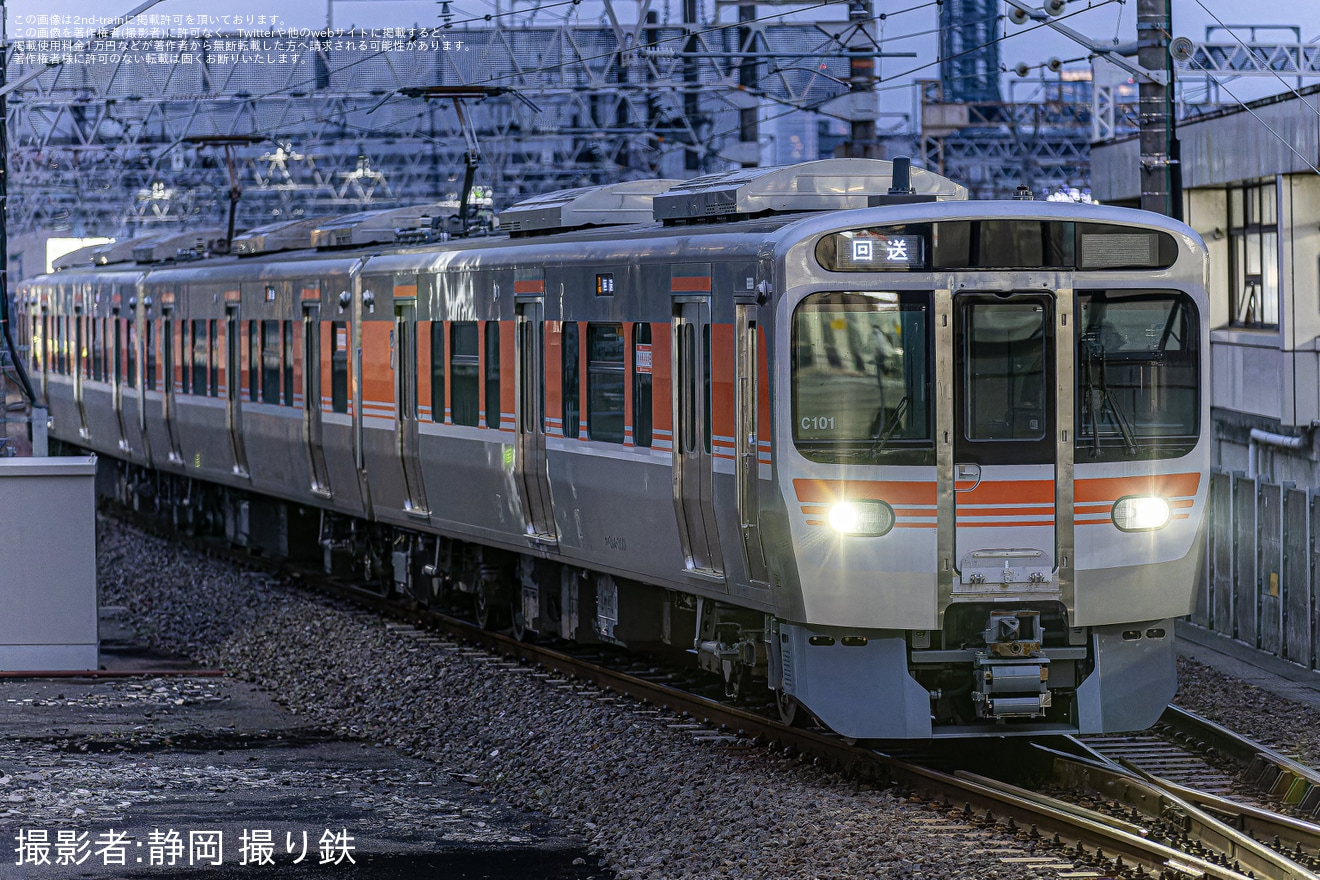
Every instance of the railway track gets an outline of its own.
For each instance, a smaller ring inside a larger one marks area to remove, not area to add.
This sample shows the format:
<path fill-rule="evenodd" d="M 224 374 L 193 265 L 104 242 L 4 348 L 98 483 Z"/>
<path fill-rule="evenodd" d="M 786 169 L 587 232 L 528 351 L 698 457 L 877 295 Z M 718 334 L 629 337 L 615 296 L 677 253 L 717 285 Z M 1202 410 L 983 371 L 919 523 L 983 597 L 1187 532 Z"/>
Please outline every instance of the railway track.
<path fill-rule="evenodd" d="M 396 620 L 388 626 L 395 637 L 449 646 L 465 644 L 499 657 L 489 662 L 509 671 L 528 671 L 552 686 L 581 688 L 584 683 L 678 713 L 688 720 L 676 722 L 696 740 L 730 747 L 756 740 L 805 754 L 861 781 L 889 783 L 942 811 L 944 818 L 926 823 L 926 832 L 977 839 L 1006 864 L 1054 871 L 1056 876 L 1233 880 L 1320 877 L 1320 826 L 1259 807 L 1235 803 L 1220 796 L 1232 780 L 1221 773 L 1207 780 L 1185 756 L 1144 736 L 1129 739 L 1132 761 L 1112 737 L 1089 746 L 1079 740 L 1053 737 L 1048 744 L 1003 739 L 995 749 L 1008 750 L 1011 765 L 1028 749 L 1054 785 L 1091 791 L 1119 807 L 1088 808 L 973 771 L 935 769 L 942 759 L 931 753 L 876 749 L 875 744 L 849 742 L 827 732 L 783 725 L 778 719 L 687 691 L 688 677 L 631 656 L 618 669 L 602 663 L 598 652 L 581 656 L 479 627 L 451 615 L 403 606 L 385 596 L 308 572 L 293 575 L 305 587 L 367 606 Z M 1166 716 L 1177 735 L 1239 761 L 1299 805 L 1317 796 L 1314 772 L 1217 727 L 1172 709 Z M 203 539 L 195 543 L 212 554 L 222 549 Z M 1159 772 L 1182 780 L 1161 779 Z"/>
<path fill-rule="evenodd" d="M 887 780 L 944 809 L 947 820 L 929 825 L 931 833 L 993 832 L 1018 843 L 1000 856 L 1006 863 L 1054 870 L 1071 877 L 1221 878 L 1225 880 L 1320 877 L 1320 827 L 1218 796 L 1232 786 L 1232 778 L 1219 772 L 1201 787 L 1161 779 L 1120 754 L 1113 741 L 1107 744 L 1112 757 L 1072 739 L 1073 755 L 1034 743 L 1030 746 L 1052 766 L 1051 780 L 1072 788 L 1085 788 L 1123 806 L 1122 810 L 1089 809 L 970 771 L 945 772 L 931 766 L 940 759 L 924 752 L 906 757 L 863 743 L 851 743 L 826 732 L 787 726 L 762 714 L 695 694 L 669 682 L 676 674 L 645 662 L 625 661 L 629 669 L 610 669 L 596 656 L 581 656 L 480 628 L 450 615 L 402 611 L 411 621 L 393 628 L 403 638 L 436 638 L 429 627 L 441 627 L 447 637 L 542 669 L 552 685 L 580 681 L 675 712 L 692 720 L 680 723 L 698 740 L 714 743 L 759 740 L 810 755 L 862 780 Z M 1144 764 L 1192 782 L 1204 765 L 1176 747 L 1158 746 L 1158 737 L 1133 738 Z M 334 592 L 399 616 L 399 606 L 374 594 L 336 585 Z M 1234 734 L 1220 727 L 1219 737 L 1226 744 Z M 1250 747 L 1239 742 L 1234 753 L 1244 755 Z M 1005 740 L 1015 752 L 1029 745 Z"/>

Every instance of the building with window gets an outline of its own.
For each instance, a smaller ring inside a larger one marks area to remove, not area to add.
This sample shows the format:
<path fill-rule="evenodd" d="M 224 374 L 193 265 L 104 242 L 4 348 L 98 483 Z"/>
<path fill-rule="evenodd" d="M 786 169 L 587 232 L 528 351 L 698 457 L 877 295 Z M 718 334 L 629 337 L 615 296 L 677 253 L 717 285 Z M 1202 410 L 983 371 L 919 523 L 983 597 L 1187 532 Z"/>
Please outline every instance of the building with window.
<path fill-rule="evenodd" d="M 1212 393 L 1216 467 L 1304 487 L 1320 487 L 1320 447 L 1314 427 L 1320 423 L 1320 171 L 1320 87 L 1310 87 L 1215 113 L 1179 121 L 1177 131 L 1181 143 L 1184 219 L 1204 237 L 1210 254 Z M 1132 137 L 1093 145 L 1093 193 L 1104 203 L 1136 205 L 1140 195 L 1138 142 Z"/>

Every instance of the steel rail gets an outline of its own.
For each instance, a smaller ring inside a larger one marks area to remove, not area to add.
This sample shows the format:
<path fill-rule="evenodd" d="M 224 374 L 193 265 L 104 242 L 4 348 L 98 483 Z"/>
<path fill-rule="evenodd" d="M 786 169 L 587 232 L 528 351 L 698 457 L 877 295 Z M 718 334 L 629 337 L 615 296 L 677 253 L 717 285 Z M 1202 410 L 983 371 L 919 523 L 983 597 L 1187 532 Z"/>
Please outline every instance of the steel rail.
<path fill-rule="evenodd" d="M 1244 766 L 1244 780 L 1284 804 L 1297 807 L 1299 812 L 1313 817 L 1320 814 L 1320 773 L 1268 747 L 1188 710 L 1170 704 L 1159 720 L 1176 733 L 1187 737 L 1211 750 Z"/>
<path fill-rule="evenodd" d="M 1283 846 L 1315 845 L 1320 828 L 1257 809 L 1250 822 L 1234 802 L 1188 789 L 1150 775 L 1126 762 L 1121 764 L 1068 754 L 1037 746 L 1053 759 L 1053 781 L 1060 784 L 1091 789 L 1146 816 L 1177 826 L 1196 844 L 1217 854 L 1223 861 L 1235 863 L 1261 880 L 1320 879 L 1309 866 L 1300 863 L 1282 851 Z M 1280 845 L 1273 847 L 1260 843 L 1253 833 L 1259 833 L 1267 839 L 1278 837 Z"/>

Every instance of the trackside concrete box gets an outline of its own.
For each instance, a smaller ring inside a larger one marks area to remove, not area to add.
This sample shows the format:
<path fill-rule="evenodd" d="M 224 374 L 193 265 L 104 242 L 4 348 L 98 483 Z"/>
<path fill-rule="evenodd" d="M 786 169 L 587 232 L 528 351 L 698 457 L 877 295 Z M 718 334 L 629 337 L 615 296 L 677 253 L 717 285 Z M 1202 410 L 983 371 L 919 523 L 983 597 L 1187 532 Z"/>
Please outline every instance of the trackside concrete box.
<path fill-rule="evenodd" d="M 95 457 L 0 458 L 0 671 L 67 671 L 98 669 L 98 604 L 95 551 Z"/>

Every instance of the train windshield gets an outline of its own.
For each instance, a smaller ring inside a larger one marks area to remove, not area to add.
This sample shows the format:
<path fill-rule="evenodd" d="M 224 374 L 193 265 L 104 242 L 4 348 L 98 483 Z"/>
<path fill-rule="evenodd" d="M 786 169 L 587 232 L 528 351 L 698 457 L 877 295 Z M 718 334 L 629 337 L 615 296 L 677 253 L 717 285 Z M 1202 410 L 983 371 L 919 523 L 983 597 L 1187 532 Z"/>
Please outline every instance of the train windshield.
<path fill-rule="evenodd" d="M 1195 305 L 1185 294 L 1161 291 L 1078 291 L 1077 394 L 1077 460 L 1115 460 L 1174 457 L 1189 452 L 1197 442 L 1199 403 L 1198 389 L 1199 345 Z"/>
<path fill-rule="evenodd" d="M 812 460 L 833 462 L 925 464 L 934 462 L 930 401 L 931 297 L 929 293 L 865 292 L 829 292 L 808 296 L 798 305 L 793 325 L 792 385 L 794 437 L 799 451 Z"/>

